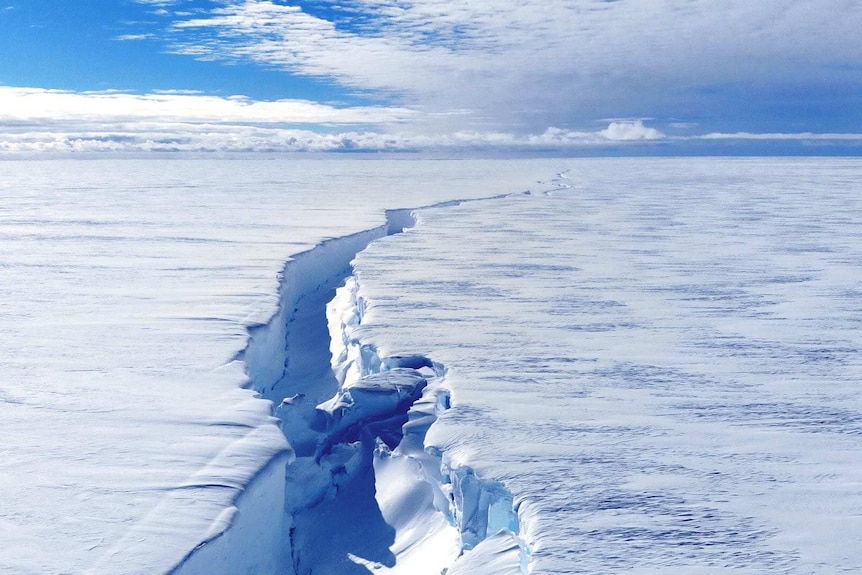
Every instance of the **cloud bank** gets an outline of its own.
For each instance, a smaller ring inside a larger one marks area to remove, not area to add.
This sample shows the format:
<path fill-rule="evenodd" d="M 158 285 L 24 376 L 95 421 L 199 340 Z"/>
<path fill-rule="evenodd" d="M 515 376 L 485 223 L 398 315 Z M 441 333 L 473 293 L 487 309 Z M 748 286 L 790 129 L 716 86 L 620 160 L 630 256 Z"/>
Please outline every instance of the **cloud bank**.
<path fill-rule="evenodd" d="M 224 98 L 192 93 L 156 93 L 143 95 L 115 92 L 77 92 L 0 86 L 0 155 L 83 152 L 201 152 L 398 151 L 452 149 L 561 149 L 606 144 L 614 141 L 664 137 L 658 130 L 647 128 L 639 121 L 620 124 L 614 123 L 605 130 L 582 132 L 551 128 L 538 135 L 523 135 L 507 132 L 465 130 L 443 133 L 423 133 L 411 128 L 417 111 L 400 107 L 339 107 L 301 100 L 255 101 L 239 96 Z"/>
<path fill-rule="evenodd" d="M 851 102 L 858 105 L 862 76 L 862 4 L 840 0 L 668 0 L 660 2 L 585 0 L 486 0 L 478 3 L 449 0 L 349 0 L 342 2 L 276 2 L 272 0 L 229 0 L 210 10 L 190 16 L 176 15 L 162 33 L 172 52 L 206 60 L 254 62 L 293 73 L 332 79 L 351 89 L 398 98 L 403 104 L 425 110 L 426 129 L 452 129 L 452 109 L 465 112 L 457 118 L 462 128 L 495 129 L 536 133 L 551 125 L 572 129 L 607 116 L 714 119 L 730 117 L 751 123 L 836 120 Z M 169 2 L 150 2 L 164 9 Z"/>
<path fill-rule="evenodd" d="M 551 126 L 537 133 L 491 130 L 416 131 L 417 110 L 400 107 L 339 107 L 301 100 L 256 101 L 240 96 L 225 98 L 186 92 L 135 94 L 116 92 L 76 92 L 0 86 L 0 156 L 13 156 L 46 154 L 180 152 L 184 153 L 305 152 L 409 152 L 416 151 L 535 152 L 588 153 L 599 149 L 623 154 L 644 145 L 660 145 L 671 154 L 682 145 L 698 142 L 741 142 L 862 143 L 862 133 L 712 133 L 675 137 L 647 125 L 641 119 L 611 120 L 603 129 L 573 130 Z"/>
<path fill-rule="evenodd" d="M 192 122 L 245 123 L 292 123 L 328 125 L 361 124 L 386 124 L 404 122 L 415 116 L 415 111 L 399 107 L 339 107 L 303 100 L 254 101 L 242 96 L 235 96 L 227 98 L 197 94 L 167 92 L 140 95 L 118 92 L 77 92 L 0 86 L 0 123 L 34 123 L 64 121 L 68 122 L 103 123 L 146 120 Z"/>

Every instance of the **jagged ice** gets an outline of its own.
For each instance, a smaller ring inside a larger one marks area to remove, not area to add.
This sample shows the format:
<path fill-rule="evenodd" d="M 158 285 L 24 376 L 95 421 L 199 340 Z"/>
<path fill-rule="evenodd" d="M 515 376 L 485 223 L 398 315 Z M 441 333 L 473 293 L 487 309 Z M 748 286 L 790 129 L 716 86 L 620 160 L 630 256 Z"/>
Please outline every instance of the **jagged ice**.
<path fill-rule="evenodd" d="M 858 305 L 860 168 L 856 160 L 781 160 L 351 161 L 341 159 L 294 162 L 1 162 L 0 274 L 0 418 L 5 436 L 1 458 L 0 573 L 421 573 L 476 574 L 567 573 L 829 573 L 862 569 L 856 538 L 861 501 L 858 488 L 860 338 Z"/>

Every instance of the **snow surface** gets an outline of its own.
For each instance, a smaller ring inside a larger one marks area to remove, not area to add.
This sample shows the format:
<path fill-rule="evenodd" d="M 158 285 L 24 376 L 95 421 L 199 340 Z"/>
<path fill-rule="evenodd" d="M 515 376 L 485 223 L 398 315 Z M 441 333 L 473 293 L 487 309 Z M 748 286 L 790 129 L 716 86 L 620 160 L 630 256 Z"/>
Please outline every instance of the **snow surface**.
<path fill-rule="evenodd" d="M 292 568 L 287 533 L 292 527 L 282 508 L 298 504 L 286 471 L 303 446 L 289 447 L 267 398 L 281 400 L 274 387 L 285 373 L 284 325 L 291 312 L 282 305 L 345 272 L 355 250 L 405 223 L 405 213 L 393 212 L 387 225 L 383 210 L 524 190 L 557 167 L 558 162 L 349 160 L 342 158 L 298 161 L 0 161 L 0 351 L 0 572 L 14 575 L 60 573 L 269 573 Z M 309 251 L 326 239 L 353 235 L 353 242 L 329 242 L 309 261 L 282 269 L 291 255 Z M 328 349 L 325 301 L 317 324 Z M 303 339 L 295 330 L 288 343 Z"/>
<path fill-rule="evenodd" d="M 860 453 L 860 228 L 862 164 L 853 160 L 730 160 L 712 159 L 471 161 L 338 159 L 292 161 L 78 161 L 0 162 L 0 540 L 0 573 L 346 574 L 691 573 L 834 573 L 862 571 Z"/>
<path fill-rule="evenodd" d="M 439 413 L 423 441 L 429 453 L 440 455 L 452 505 L 443 510 L 458 526 L 466 551 L 448 573 L 518 573 L 526 559 L 530 573 L 756 573 L 862 573 L 862 391 L 862 291 L 862 162 L 842 159 L 621 159 L 573 161 L 551 192 L 417 211 L 418 226 L 375 242 L 358 255 L 351 284 L 357 317 L 350 332 L 355 361 L 373 370 L 392 356 L 421 357 L 446 369 L 439 386 L 450 391 L 451 407 Z M 514 524 L 506 525 L 505 494 L 518 514 Z"/>

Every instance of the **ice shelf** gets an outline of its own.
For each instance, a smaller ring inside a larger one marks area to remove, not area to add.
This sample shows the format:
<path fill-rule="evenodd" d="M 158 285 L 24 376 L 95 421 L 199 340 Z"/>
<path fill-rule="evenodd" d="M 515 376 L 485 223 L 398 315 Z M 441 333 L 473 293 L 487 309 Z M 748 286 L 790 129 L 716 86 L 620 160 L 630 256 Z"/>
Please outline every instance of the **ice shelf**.
<path fill-rule="evenodd" d="M 224 565 L 246 565 L 255 572 L 279 572 L 293 575 L 379 571 L 398 573 L 438 573 L 451 567 L 462 556 L 491 536 L 507 531 L 518 544 L 515 567 L 526 566 L 529 549 L 517 537 L 519 526 L 512 495 L 496 482 L 481 480 L 470 467 L 447 468 L 439 451 L 429 451 L 423 440 L 438 414 L 450 407 L 449 393 L 445 388 L 445 366 L 419 354 L 383 357 L 357 337 L 363 314 L 363 302 L 356 297 L 356 283 L 350 261 L 373 240 L 401 232 L 415 223 L 411 210 L 389 210 L 385 225 L 325 242 L 292 258 L 281 273 L 278 310 L 267 323 L 250 327 L 248 347 L 236 358 L 246 362 L 250 388 L 272 402 L 292 451 L 251 482 L 232 508 L 238 517 L 260 517 L 260 524 L 254 527 L 220 519 L 212 537 L 203 542 L 173 571 L 178 574 L 210 573 Z M 262 512 L 282 504 L 285 516 L 276 522 Z M 238 558 L 254 553 L 263 556 L 237 563 Z M 446 201 L 441 207 L 458 205 L 468 200 Z M 262 540 L 266 543 L 248 547 L 251 540 Z"/>
<path fill-rule="evenodd" d="M 511 184 L 529 172 L 545 178 L 559 166 L 538 162 L 92 162 L 0 163 L 0 344 L 0 415 L 5 440 L 0 444 L 0 571 L 3 575 L 201 573 L 474 574 L 677 573 L 741 571 L 754 574 L 823 575 L 862 570 L 859 546 L 860 369 L 860 165 L 848 159 L 626 159 L 567 162 L 573 169 L 528 195 L 512 193 L 494 200 L 383 213 L 386 206 L 424 205 L 530 187 Z"/>
<path fill-rule="evenodd" d="M 306 446 L 290 449 L 270 401 L 250 387 L 250 375 L 272 388 L 284 373 L 284 340 L 263 328 L 279 306 L 277 273 L 289 256 L 321 246 L 321 254 L 339 248 L 327 239 L 353 236 L 365 229 L 381 235 L 402 225 L 397 213 L 385 220 L 384 209 L 487 196 L 490 191 L 520 191 L 554 169 L 556 162 L 410 161 L 379 159 L 320 158 L 311 160 L 124 160 L 0 161 L 0 348 L 0 416 L 4 438 L 0 446 L 0 540 L 0 574 L 17 575 L 62 573 L 149 574 L 181 570 L 215 573 L 277 572 L 279 565 L 290 563 L 290 526 L 284 519 L 286 462 L 304 458 Z M 307 371 L 295 346 L 290 374 Z M 325 313 L 303 324 L 327 332 Z M 320 397 L 322 402 L 336 394 L 337 384 Z M 240 353 L 253 336 L 257 346 Z M 298 285 L 315 278 L 295 276 Z M 274 357 L 253 357 L 261 349 Z"/>
<path fill-rule="evenodd" d="M 353 262 L 363 316 L 355 338 L 382 357 L 419 355 L 445 365 L 452 406 L 440 414 L 424 440 L 453 470 L 467 464 L 482 481 L 496 481 L 514 496 L 521 538 L 528 543 L 531 575 L 652 573 L 671 574 L 744 572 L 757 575 L 862 572 L 862 550 L 854 541 L 862 526 L 858 454 L 862 448 L 862 335 L 858 288 L 862 272 L 860 162 L 854 159 L 770 159 L 580 161 L 550 192 L 416 212 L 420 223 L 408 232 L 374 241 Z M 512 536 L 479 541 L 449 572 L 486 573 L 516 553 Z M 501 497 L 488 522 L 504 526 L 510 504 Z M 473 492 L 471 475 L 457 478 L 463 492 Z"/>

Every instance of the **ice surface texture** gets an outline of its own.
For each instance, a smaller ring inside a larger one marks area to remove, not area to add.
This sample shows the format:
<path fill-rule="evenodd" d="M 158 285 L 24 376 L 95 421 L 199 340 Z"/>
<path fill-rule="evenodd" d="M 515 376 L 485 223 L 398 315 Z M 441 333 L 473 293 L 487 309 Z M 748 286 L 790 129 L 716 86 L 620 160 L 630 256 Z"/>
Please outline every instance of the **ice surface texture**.
<path fill-rule="evenodd" d="M 0 162 L 0 496 L 0 573 L 405 573 L 495 574 L 536 573 L 831 573 L 860 571 L 860 357 L 861 165 L 852 160 L 602 160 L 502 162 L 348 161 L 342 159 L 292 162 Z M 398 236 L 382 237 L 406 225 L 407 213 L 382 211 L 528 189 L 538 193 L 418 211 L 419 226 Z M 354 252 L 378 237 L 356 260 L 356 273 L 331 301 Z M 567 164 L 572 168 L 562 180 L 533 185 Z"/>
<path fill-rule="evenodd" d="M 862 498 L 859 455 L 862 451 L 862 309 L 859 304 L 862 275 L 862 166 L 858 160 L 577 160 L 556 192 L 418 212 L 418 227 L 371 244 L 354 262 L 364 319 L 353 337 L 382 356 L 421 356 L 446 365 L 452 405 L 429 430 L 426 441 L 438 449 L 448 469 L 470 468 L 479 479 L 496 481 L 513 494 L 533 573 L 758 573 L 862 573 Z M 515 546 L 504 532 L 455 564 L 450 573 L 490 573 Z"/>
<path fill-rule="evenodd" d="M 285 463 L 292 456 L 268 401 L 257 397 L 241 360 L 248 339 L 280 311 L 278 274 L 290 255 L 309 250 L 323 241 L 385 226 L 384 209 L 419 206 L 447 200 L 518 191 L 557 167 L 555 163 L 358 161 L 338 160 L 281 161 L 0 161 L 0 497 L 0 573 L 17 575 L 61 573 L 165 573 L 178 565 L 203 543 L 230 540 L 229 548 L 247 550 L 220 558 L 225 545 L 207 545 L 198 549 L 196 563 L 227 573 L 264 572 L 281 562 Z M 252 378 L 271 386 L 283 373 L 284 343 L 275 341 L 248 367 Z"/>

